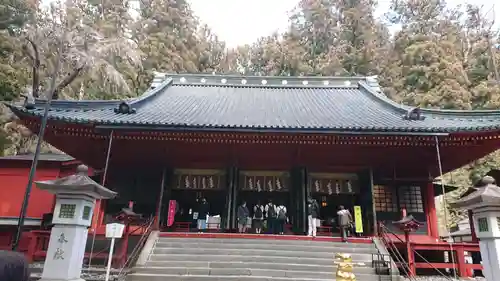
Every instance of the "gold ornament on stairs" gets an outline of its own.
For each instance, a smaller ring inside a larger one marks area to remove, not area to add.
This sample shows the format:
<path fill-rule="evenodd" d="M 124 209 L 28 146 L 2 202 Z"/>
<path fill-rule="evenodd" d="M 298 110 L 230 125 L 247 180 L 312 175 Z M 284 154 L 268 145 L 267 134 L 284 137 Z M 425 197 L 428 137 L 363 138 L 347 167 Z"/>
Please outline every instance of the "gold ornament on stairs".
<path fill-rule="evenodd" d="M 356 278 L 353 272 L 353 266 L 357 265 L 362 266 L 365 264 L 361 263 L 354 263 L 352 262 L 352 258 L 350 254 L 345 254 L 339 253 L 335 255 L 336 260 L 333 262 L 338 265 L 337 271 L 336 274 L 336 281 L 356 281 Z"/>

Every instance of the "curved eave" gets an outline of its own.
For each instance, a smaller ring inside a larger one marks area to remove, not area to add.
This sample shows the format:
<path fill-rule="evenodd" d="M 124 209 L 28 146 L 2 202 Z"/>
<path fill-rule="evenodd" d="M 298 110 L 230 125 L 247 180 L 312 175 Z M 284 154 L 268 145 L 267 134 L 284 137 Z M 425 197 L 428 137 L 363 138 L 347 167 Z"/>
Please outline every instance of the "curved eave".
<path fill-rule="evenodd" d="M 464 120 L 479 119 L 498 119 L 500 122 L 500 110 L 458 110 L 440 109 L 420 108 L 421 112 L 426 116 L 431 116 L 435 118 L 439 118 L 440 117 L 450 119 Z M 392 100 L 382 93 L 376 92 L 372 87 L 368 86 L 366 82 L 358 82 L 363 89 L 363 90 L 371 95 L 380 102 L 385 104 L 395 110 L 399 112 L 405 113 L 409 110 L 413 109 L 413 107 L 407 106 L 396 102 Z"/>
<path fill-rule="evenodd" d="M 480 127 L 425 128 L 391 127 L 280 127 L 276 126 L 272 127 L 260 126 L 215 126 L 199 124 L 200 125 L 176 124 L 157 124 L 145 122 L 102 122 L 99 120 L 78 118 L 57 118 L 49 117 L 49 120 L 78 125 L 86 125 L 91 124 L 100 129 L 131 130 L 175 131 L 226 131 L 245 132 L 288 133 L 308 133 L 331 134 L 375 134 L 379 133 L 388 134 L 415 135 L 444 135 L 456 133 L 495 132 L 500 130 L 500 124 L 496 125 Z M 19 118 L 27 117 L 32 118 L 42 118 L 42 114 L 38 114 L 13 105 L 7 105 Z"/>

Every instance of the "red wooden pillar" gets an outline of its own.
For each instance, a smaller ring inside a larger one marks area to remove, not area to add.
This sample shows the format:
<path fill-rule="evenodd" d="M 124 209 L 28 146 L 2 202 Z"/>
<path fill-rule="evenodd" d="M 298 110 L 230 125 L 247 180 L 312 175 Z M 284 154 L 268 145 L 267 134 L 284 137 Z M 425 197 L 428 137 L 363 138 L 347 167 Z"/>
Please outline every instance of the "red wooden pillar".
<path fill-rule="evenodd" d="M 463 277 L 469 277 L 467 273 L 466 265 L 465 260 L 465 255 L 463 246 L 455 246 L 454 251 L 455 249 L 457 260 L 457 266 L 458 276 Z"/>
<path fill-rule="evenodd" d="M 425 194 L 425 199 L 426 213 L 428 228 L 428 235 L 434 238 L 438 239 L 439 237 L 438 221 L 437 216 L 435 204 L 435 196 L 434 187 L 433 183 L 428 183 L 427 186 Z"/>
<path fill-rule="evenodd" d="M 408 259 L 409 273 L 410 276 L 408 277 L 412 277 L 416 276 L 416 268 L 414 255 L 413 250 L 411 246 L 410 234 L 407 230 L 405 233 L 405 239 L 407 250 Z"/>
<path fill-rule="evenodd" d="M 103 218 L 104 214 L 104 210 L 103 201 L 101 200 L 96 200 L 91 226 L 91 230 L 92 229 L 95 231 L 97 231 L 98 227 L 102 225 Z"/>

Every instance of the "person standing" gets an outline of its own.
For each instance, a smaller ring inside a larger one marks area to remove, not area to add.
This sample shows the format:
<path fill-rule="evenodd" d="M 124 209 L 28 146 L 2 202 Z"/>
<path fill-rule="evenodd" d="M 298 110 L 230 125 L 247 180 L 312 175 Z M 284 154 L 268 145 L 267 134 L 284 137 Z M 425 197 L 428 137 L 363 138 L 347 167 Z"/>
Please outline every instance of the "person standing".
<path fill-rule="evenodd" d="M 238 229 L 239 233 L 246 233 L 247 227 L 247 220 L 249 215 L 249 211 L 246 205 L 246 203 L 244 200 L 243 202 L 239 207 L 237 211 L 238 225 Z"/>
<path fill-rule="evenodd" d="M 200 205 L 199 203 L 198 211 L 197 228 L 200 233 L 204 232 L 206 231 L 207 223 L 207 217 L 209 214 L 209 206 L 207 200 L 204 198 L 202 198 Z"/>
<path fill-rule="evenodd" d="M 260 202 L 259 200 L 255 206 L 254 205 L 253 212 L 253 219 L 255 231 L 256 234 L 261 234 L 264 216 L 264 206 L 260 204 Z"/>
<path fill-rule="evenodd" d="M 347 231 L 350 226 L 351 226 L 352 222 L 352 217 L 350 212 L 346 209 L 345 209 L 343 205 L 339 205 L 339 211 L 337 212 L 339 224 L 340 231 L 342 239 L 343 242 L 347 242 Z"/>
<path fill-rule="evenodd" d="M 272 200 L 269 200 L 269 203 L 265 206 L 266 218 L 267 222 L 267 226 L 269 234 L 276 234 L 276 219 L 277 215 L 276 211 L 276 207 L 272 202 Z"/>
<path fill-rule="evenodd" d="M 316 237 L 318 224 L 317 226 L 317 220 L 319 217 L 319 212 L 320 210 L 319 205 L 315 199 L 309 197 L 308 200 L 308 229 L 308 236 Z"/>
<path fill-rule="evenodd" d="M 284 226 L 287 220 L 287 211 L 286 207 L 282 204 L 276 207 L 277 218 L 276 216 L 276 222 L 277 234 L 283 235 L 284 233 Z"/>

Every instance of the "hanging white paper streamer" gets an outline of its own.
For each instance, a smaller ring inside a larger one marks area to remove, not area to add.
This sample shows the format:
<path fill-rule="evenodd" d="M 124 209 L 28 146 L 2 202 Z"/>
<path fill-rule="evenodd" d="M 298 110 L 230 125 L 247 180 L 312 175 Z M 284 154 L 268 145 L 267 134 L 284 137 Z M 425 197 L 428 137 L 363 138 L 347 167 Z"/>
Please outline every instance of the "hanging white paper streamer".
<path fill-rule="evenodd" d="M 207 185 L 206 183 L 206 179 L 204 176 L 202 179 L 202 189 L 206 189 Z"/>
<path fill-rule="evenodd" d="M 340 194 L 341 191 L 340 184 L 337 180 L 335 188 L 336 194 Z"/>
<path fill-rule="evenodd" d="M 316 180 L 315 183 L 315 188 L 316 192 L 320 192 L 320 184 L 318 180 Z"/>
<path fill-rule="evenodd" d="M 327 185 L 328 190 L 328 194 L 331 195 L 333 194 L 332 185 L 330 180 Z"/>

